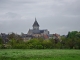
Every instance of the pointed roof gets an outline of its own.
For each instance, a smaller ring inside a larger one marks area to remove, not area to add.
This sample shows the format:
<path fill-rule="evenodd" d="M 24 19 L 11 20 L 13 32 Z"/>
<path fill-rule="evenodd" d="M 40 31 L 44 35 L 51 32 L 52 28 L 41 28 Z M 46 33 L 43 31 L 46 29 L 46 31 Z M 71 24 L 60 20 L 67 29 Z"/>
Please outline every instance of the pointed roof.
<path fill-rule="evenodd" d="M 39 26 L 38 22 L 37 21 L 35 17 L 35 21 L 33 25 L 34 26 Z"/>

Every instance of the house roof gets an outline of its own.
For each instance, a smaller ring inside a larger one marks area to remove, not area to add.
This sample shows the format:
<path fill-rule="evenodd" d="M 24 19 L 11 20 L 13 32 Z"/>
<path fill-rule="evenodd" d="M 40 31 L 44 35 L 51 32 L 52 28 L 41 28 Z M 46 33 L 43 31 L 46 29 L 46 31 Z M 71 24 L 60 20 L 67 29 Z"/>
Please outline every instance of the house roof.
<path fill-rule="evenodd" d="M 22 38 L 29 37 L 34 37 L 31 35 L 24 34 L 23 33 Z"/>

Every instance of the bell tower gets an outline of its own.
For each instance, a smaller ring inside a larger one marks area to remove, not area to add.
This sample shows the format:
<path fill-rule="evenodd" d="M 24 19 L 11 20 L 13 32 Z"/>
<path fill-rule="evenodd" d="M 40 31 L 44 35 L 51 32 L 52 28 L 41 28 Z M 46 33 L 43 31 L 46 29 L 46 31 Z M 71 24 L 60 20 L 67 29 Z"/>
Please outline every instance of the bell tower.
<path fill-rule="evenodd" d="M 33 30 L 39 30 L 39 25 L 35 17 L 35 21 L 33 25 Z"/>

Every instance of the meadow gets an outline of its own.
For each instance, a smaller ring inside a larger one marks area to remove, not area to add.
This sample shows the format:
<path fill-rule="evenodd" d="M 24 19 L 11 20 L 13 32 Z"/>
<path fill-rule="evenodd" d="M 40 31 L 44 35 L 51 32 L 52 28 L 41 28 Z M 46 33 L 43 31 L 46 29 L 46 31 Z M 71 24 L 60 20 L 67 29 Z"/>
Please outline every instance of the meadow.
<path fill-rule="evenodd" d="M 61 49 L 39 49 L 41 50 L 35 49 L 0 49 L 0 60 L 79 60 L 80 58 L 80 50 L 76 50 L 72 49 L 71 50 L 65 49 L 67 50 Z"/>

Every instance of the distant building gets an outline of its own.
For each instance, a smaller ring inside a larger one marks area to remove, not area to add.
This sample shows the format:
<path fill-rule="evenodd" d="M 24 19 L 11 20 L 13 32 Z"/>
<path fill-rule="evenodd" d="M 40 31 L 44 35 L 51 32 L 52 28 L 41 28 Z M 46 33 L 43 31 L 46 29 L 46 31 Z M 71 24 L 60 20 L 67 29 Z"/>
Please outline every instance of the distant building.
<path fill-rule="evenodd" d="M 31 35 L 23 34 L 21 35 L 25 43 L 28 39 L 29 40 L 33 38 L 33 36 Z"/>
<path fill-rule="evenodd" d="M 54 39 L 56 43 L 57 42 L 61 41 L 61 39 L 60 35 L 55 33 L 56 34 L 49 34 L 48 37 L 50 39 Z"/>
<path fill-rule="evenodd" d="M 26 34 L 22 34 L 22 36 L 24 40 L 24 41 L 29 40 L 32 38 L 39 38 L 50 39 L 54 39 L 56 42 L 60 40 L 60 35 L 58 34 L 49 34 L 49 31 L 46 29 L 40 30 L 39 28 L 40 26 L 37 21 L 35 17 L 35 20 L 32 26 L 33 28 L 34 29 L 29 29 L 28 33 Z"/>
<path fill-rule="evenodd" d="M 44 35 L 48 35 L 49 33 L 50 32 L 46 29 L 42 30 L 39 29 L 39 25 L 35 17 L 35 21 L 33 25 L 33 29 L 29 29 L 28 33 L 27 34 L 27 35 L 31 35 L 35 37 L 40 37 Z"/>
<path fill-rule="evenodd" d="M 0 35 L 1 39 L 2 37 L 2 41 L 5 45 L 9 40 L 8 37 L 8 34 L 2 33 Z"/>

